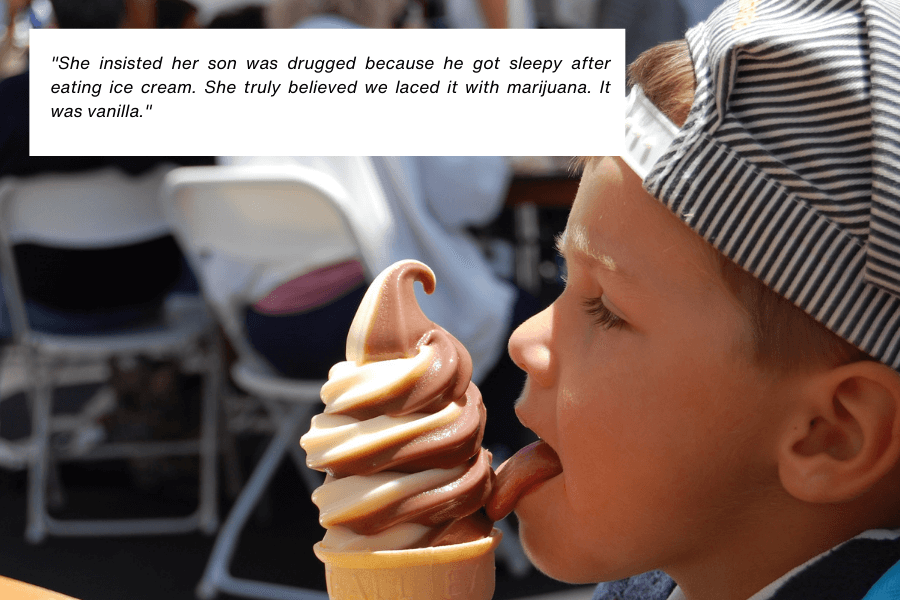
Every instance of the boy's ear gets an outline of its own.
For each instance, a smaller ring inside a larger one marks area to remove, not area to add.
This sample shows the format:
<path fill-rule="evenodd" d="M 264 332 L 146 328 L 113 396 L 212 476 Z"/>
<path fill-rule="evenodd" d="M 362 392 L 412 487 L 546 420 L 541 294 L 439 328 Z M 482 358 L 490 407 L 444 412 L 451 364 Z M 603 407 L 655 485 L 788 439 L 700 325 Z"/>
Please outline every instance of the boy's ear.
<path fill-rule="evenodd" d="M 796 408 L 790 410 L 785 430 L 779 441 L 778 454 L 779 474 L 783 487 L 793 496 L 806 502 L 829 503 L 845 502 L 862 495 L 893 469 L 900 459 L 900 376 L 891 368 L 873 361 L 859 361 L 810 375 L 801 397 L 795 399 Z"/>

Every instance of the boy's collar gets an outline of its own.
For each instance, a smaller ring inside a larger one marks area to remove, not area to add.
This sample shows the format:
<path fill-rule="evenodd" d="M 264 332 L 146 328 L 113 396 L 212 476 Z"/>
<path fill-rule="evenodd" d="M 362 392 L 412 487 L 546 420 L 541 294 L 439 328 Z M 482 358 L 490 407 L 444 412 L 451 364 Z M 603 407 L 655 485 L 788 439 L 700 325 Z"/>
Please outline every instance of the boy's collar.
<path fill-rule="evenodd" d="M 812 598 L 834 600 L 862 600 L 869 590 L 891 566 L 900 561 L 900 530 L 879 530 L 867 531 L 804 563 L 756 593 L 749 600 L 806 600 Z M 679 588 L 675 588 L 667 600 L 685 600 Z"/>
<path fill-rule="evenodd" d="M 808 600 L 812 598 L 819 600 L 862 600 L 869 590 L 891 566 L 900 561 L 900 530 L 887 530 L 880 529 L 867 531 L 806 562 L 770 584 L 747 600 Z M 599 584 L 592 600 L 685 600 L 681 591 L 662 571 L 653 571 L 624 580 Z"/>

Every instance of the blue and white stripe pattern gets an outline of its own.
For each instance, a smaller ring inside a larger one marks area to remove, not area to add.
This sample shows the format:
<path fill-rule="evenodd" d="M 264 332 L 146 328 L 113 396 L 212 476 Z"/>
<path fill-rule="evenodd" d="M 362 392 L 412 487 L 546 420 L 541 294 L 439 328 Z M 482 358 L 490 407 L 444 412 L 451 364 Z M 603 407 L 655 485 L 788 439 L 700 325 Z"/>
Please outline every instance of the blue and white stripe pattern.
<path fill-rule="evenodd" d="M 693 107 L 681 131 L 644 180 L 646 189 L 727 256 L 849 342 L 900 371 L 900 0 L 730 0 L 686 34 L 698 82 Z"/>

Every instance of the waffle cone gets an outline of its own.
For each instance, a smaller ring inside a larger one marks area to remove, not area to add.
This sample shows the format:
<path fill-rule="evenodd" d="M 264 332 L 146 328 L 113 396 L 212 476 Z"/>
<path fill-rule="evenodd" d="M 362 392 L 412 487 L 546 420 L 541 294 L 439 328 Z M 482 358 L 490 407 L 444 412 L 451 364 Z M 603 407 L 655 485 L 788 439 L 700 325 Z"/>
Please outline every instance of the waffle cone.
<path fill-rule="evenodd" d="M 476 541 L 453 545 L 406 550 L 366 552 L 348 552 L 332 551 L 322 547 L 321 541 L 314 546 L 314 552 L 325 565 L 327 587 L 330 600 L 489 600 L 493 596 L 495 583 L 494 551 L 503 534 L 494 528 L 490 536 Z"/>

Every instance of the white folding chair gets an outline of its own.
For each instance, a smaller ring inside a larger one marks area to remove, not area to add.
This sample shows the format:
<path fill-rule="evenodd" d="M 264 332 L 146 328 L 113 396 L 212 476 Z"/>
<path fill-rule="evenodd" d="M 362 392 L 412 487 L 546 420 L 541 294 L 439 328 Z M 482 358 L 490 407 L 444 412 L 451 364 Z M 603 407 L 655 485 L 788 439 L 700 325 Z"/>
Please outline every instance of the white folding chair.
<path fill-rule="evenodd" d="M 348 192 L 333 177 L 306 167 L 290 165 L 266 167 L 185 167 L 174 170 L 166 178 L 162 198 L 164 210 L 196 271 L 202 288 L 236 350 L 237 360 L 231 371 L 235 383 L 263 404 L 276 425 L 275 434 L 226 518 L 196 592 L 200 598 L 212 598 L 220 592 L 246 597 L 282 600 L 327 600 L 326 593 L 275 583 L 236 578 L 230 574 L 230 564 L 244 526 L 269 485 L 283 457 L 292 457 L 310 493 L 323 482 L 320 474 L 308 469 L 297 440 L 308 429 L 311 417 L 321 409 L 319 392 L 324 381 L 291 379 L 276 374 L 249 346 L 243 322 L 244 309 L 256 300 L 253 291 L 264 278 L 281 283 L 289 277 L 342 258 L 355 249 L 371 281 L 371 265 L 360 248 L 354 225 L 348 216 Z M 225 293 L 219 290 L 212 262 L 226 260 L 241 264 L 251 275 Z"/>
<path fill-rule="evenodd" d="M 36 544 L 49 535 L 74 536 L 172 534 L 200 530 L 211 535 L 218 527 L 217 486 L 217 388 L 221 373 L 220 345 L 216 325 L 200 299 L 179 298 L 168 302 L 160 322 L 121 331 L 88 335 L 52 334 L 34 330 L 29 322 L 13 251 L 13 243 L 31 242 L 71 249 L 108 247 L 153 239 L 167 232 L 169 228 L 159 211 L 157 195 L 165 170 L 158 170 L 134 179 L 111 168 L 90 173 L 52 174 L 22 179 L 8 178 L 0 182 L 0 270 L 13 330 L 13 341 L 24 356 L 25 389 L 32 413 L 32 430 L 23 459 L 28 475 L 26 539 Z M 61 374 L 83 365 L 104 367 L 112 357 L 131 359 L 141 356 L 179 360 L 183 370 L 202 374 L 201 422 L 198 439 L 167 441 L 148 441 L 102 444 L 78 457 L 57 455 L 51 446 L 51 435 L 58 420 L 53 414 L 52 391 L 62 383 Z M 198 455 L 199 459 L 199 495 L 197 511 L 185 517 L 156 517 L 125 519 L 56 519 L 48 513 L 47 485 L 54 460 L 105 460 L 113 458 L 153 458 Z"/>

